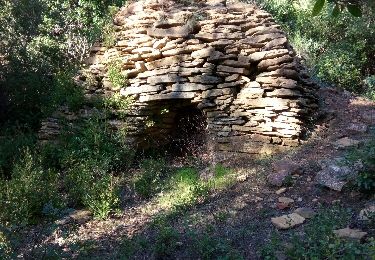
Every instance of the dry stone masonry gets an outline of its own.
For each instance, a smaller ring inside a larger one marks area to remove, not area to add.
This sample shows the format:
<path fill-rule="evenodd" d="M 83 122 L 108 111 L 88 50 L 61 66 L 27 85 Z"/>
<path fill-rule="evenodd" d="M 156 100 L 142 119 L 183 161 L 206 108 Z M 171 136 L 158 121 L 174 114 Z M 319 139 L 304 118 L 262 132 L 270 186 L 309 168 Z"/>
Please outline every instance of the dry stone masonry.
<path fill-rule="evenodd" d="M 210 140 L 217 151 L 255 153 L 267 153 L 276 151 L 289 146 L 297 146 L 304 135 L 307 120 L 311 118 L 317 108 L 316 88 L 302 68 L 285 35 L 269 14 L 252 5 L 221 0 L 198 1 L 193 5 L 185 5 L 179 1 L 153 0 L 143 0 L 131 4 L 121 9 L 114 19 L 116 42 L 112 48 L 97 45 L 92 48 L 90 57 L 87 61 L 88 67 L 83 74 L 77 77 L 77 84 L 85 88 L 86 98 L 117 93 L 133 99 L 133 104 L 126 112 L 125 118 L 112 118 L 110 122 L 115 127 L 127 126 L 129 135 L 138 143 L 154 140 L 168 139 L 169 134 L 176 130 L 176 116 L 196 110 L 202 113 Z M 111 83 L 108 73 L 108 65 L 117 60 L 121 65 L 121 73 L 128 78 L 126 86 L 118 88 Z M 86 83 L 93 78 L 94 85 Z M 46 122 L 44 130 L 49 128 Z"/>

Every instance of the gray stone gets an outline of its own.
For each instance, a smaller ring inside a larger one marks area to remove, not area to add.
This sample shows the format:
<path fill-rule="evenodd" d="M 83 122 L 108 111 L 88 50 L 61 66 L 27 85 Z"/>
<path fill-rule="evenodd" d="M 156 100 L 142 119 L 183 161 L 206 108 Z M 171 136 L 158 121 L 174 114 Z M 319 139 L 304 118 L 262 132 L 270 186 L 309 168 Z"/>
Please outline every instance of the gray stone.
<path fill-rule="evenodd" d="M 359 146 L 357 145 L 361 142 L 357 140 L 355 140 L 347 137 L 343 137 L 345 138 L 342 138 L 338 140 L 334 143 L 337 148 L 345 148 L 355 146 Z"/>
<path fill-rule="evenodd" d="M 193 83 L 177 83 L 172 85 L 172 91 L 188 92 L 197 91 L 202 90 L 200 91 L 207 90 L 214 87 L 213 85 L 208 85 Z"/>
<path fill-rule="evenodd" d="M 347 228 L 335 230 L 333 232 L 337 237 L 342 238 L 354 240 L 362 240 L 367 234 L 367 232 L 364 232 L 359 229 L 352 229 L 347 227 Z"/>
<path fill-rule="evenodd" d="M 155 85 L 165 83 L 173 83 L 183 81 L 183 78 L 180 77 L 174 74 L 170 74 L 168 75 L 163 75 L 151 77 L 147 79 L 147 83 L 153 85 Z"/>
<path fill-rule="evenodd" d="M 216 84 L 222 82 L 222 79 L 218 77 L 209 75 L 197 75 L 199 76 L 190 77 L 188 78 L 190 82 L 195 83 L 212 84 Z"/>
<path fill-rule="evenodd" d="M 293 212 L 296 213 L 305 218 L 305 219 L 309 219 L 315 216 L 316 214 L 313 209 L 304 207 L 300 208 L 298 208 Z"/>
<path fill-rule="evenodd" d="M 332 161 L 327 164 L 323 162 L 323 169 L 316 174 L 315 181 L 319 184 L 325 186 L 329 188 L 337 191 L 341 191 L 344 186 L 345 185 L 358 174 L 358 170 L 362 167 L 360 161 L 351 167 L 344 165 L 340 165 L 340 162 Z"/>

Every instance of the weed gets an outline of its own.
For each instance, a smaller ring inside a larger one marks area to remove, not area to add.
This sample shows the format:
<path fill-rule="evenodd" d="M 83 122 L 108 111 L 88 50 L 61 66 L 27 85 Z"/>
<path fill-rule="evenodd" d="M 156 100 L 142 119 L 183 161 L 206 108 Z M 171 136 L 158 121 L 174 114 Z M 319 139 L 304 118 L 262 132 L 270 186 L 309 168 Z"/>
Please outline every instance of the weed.
<path fill-rule="evenodd" d="M 113 90 L 118 90 L 121 88 L 126 86 L 127 82 L 127 77 L 123 74 L 122 73 L 122 68 L 121 61 L 119 60 L 114 60 L 108 64 L 107 75 L 109 80 L 112 84 L 113 86 Z"/>

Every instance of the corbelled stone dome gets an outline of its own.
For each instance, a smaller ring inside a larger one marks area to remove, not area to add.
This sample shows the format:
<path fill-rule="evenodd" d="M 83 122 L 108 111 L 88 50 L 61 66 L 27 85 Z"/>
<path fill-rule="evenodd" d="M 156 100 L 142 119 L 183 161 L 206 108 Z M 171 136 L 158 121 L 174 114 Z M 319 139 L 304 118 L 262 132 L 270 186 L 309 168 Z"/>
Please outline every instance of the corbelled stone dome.
<path fill-rule="evenodd" d="M 98 44 L 92 48 L 87 70 L 96 78 L 98 84 L 83 84 L 87 77 L 79 77 L 78 84 L 86 87 L 85 92 L 87 97 L 98 95 L 110 95 L 116 92 L 133 98 L 134 102 L 124 118 L 110 119 L 113 126 L 127 125 L 129 135 L 138 143 L 151 143 L 156 140 L 160 142 L 167 141 L 171 133 L 178 130 L 177 117 L 181 118 L 193 111 L 200 111 L 213 147 L 218 151 L 254 153 L 272 152 L 288 146 L 296 146 L 304 135 L 307 120 L 311 118 L 317 108 L 316 87 L 307 76 L 299 62 L 285 35 L 269 14 L 252 5 L 221 0 L 205 1 L 197 1 L 192 5 L 185 5 L 182 1 L 144 0 L 130 4 L 121 9 L 114 19 L 116 42 L 114 46 L 109 48 Z M 127 85 L 118 90 L 110 81 L 108 75 L 108 64 L 116 60 L 121 64 L 122 73 L 127 76 Z"/>

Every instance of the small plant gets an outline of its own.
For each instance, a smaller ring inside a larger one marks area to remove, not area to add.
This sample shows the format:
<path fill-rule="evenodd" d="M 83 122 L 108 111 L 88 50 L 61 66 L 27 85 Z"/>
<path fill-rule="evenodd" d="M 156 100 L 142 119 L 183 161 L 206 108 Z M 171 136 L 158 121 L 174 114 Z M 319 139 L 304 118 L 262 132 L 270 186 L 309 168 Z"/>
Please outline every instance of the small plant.
<path fill-rule="evenodd" d="M 112 84 L 113 86 L 113 90 L 118 90 L 121 88 L 126 86 L 127 82 L 127 77 L 123 74 L 122 73 L 122 65 L 120 60 L 115 60 L 111 62 L 108 65 L 107 75 L 109 80 Z"/>
<path fill-rule="evenodd" d="M 116 209 L 118 207 L 119 199 L 119 189 L 115 179 L 110 175 L 108 174 L 95 181 L 95 182 L 84 196 L 83 201 L 84 205 L 88 207 L 96 218 L 100 219 L 104 219 L 108 217 L 109 213 Z"/>
<path fill-rule="evenodd" d="M 133 100 L 129 97 L 122 96 L 120 93 L 116 93 L 108 97 L 103 100 L 104 106 L 104 108 L 109 109 L 113 109 L 123 111 L 127 109 L 131 104 Z"/>
<path fill-rule="evenodd" d="M 115 45 L 116 41 L 116 38 L 114 26 L 109 22 L 108 22 L 104 25 L 102 33 L 103 43 L 105 47 L 109 48 Z M 114 10 L 113 12 L 115 12 Z"/>
<path fill-rule="evenodd" d="M 156 257 L 160 259 L 164 259 L 172 256 L 173 253 L 176 249 L 178 244 L 177 244 L 179 236 L 178 232 L 174 229 L 171 227 L 160 227 L 155 243 L 154 250 Z"/>
<path fill-rule="evenodd" d="M 0 258 L 5 260 L 10 259 L 12 259 L 11 255 L 12 253 L 12 249 L 11 244 L 8 238 L 5 233 L 1 230 L 1 225 L 0 228 Z"/>
<path fill-rule="evenodd" d="M 138 194 L 145 198 L 149 198 L 151 197 L 162 189 L 163 185 L 162 179 L 166 176 L 168 172 L 164 161 L 160 159 L 160 160 L 147 159 L 142 163 L 141 168 L 142 173 L 140 177 L 135 181 L 135 189 Z"/>

